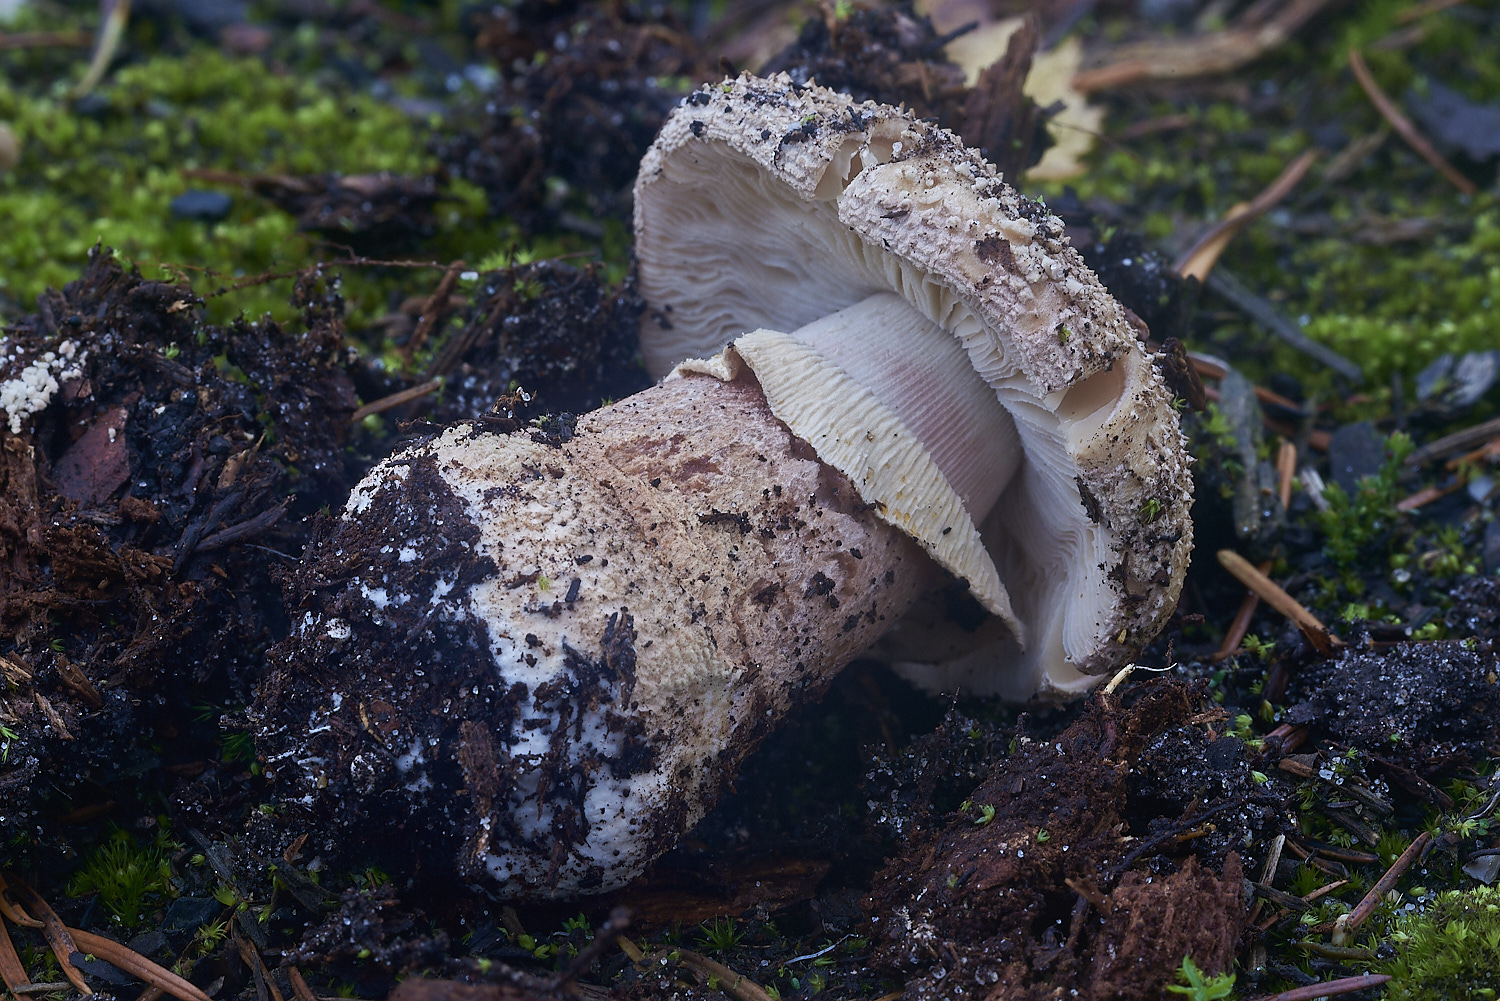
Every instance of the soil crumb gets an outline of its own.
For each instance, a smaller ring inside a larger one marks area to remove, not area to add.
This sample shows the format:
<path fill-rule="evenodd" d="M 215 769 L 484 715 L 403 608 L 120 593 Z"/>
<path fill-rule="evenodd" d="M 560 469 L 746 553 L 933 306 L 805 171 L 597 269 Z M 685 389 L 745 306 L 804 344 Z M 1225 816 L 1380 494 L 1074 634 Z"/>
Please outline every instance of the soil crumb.
<path fill-rule="evenodd" d="M 963 69 L 946 57 L 943 48 L 952 36 L 938 36 L 929 17 L 917 13 L 911 0 L 896 4 L 869 9 L 856 8 L 841 18 L 832 5 L 806 20 L 796 41 L 771 59 L 759 72 L 763 77 L 785 72 L 799 85 L 814 83 L 849 93 L 856 102 L 870 100 L 908 107 L 918 118 L 933 118 L 977 148 L 1008 178 L 1018 178 L 1025 169 L 1037 162 L 1050 144 L 1044 112 L 1021 91 L 1039 38 L 1035 22 L 1028 22 L 1013 35 L 1007 53 L 968 87 Z"/>
<path fill-rule="evenodd" d="M 456 116 L 447 135 L 436 142 L 437 155 L 453 174 L 479 185 L 487 193 L 492 214 L 509 216 L 527 230 L 557 224 L 602 236 L 601 218 L 626 216 L 638 164 L 672 106 L 699 81 L 710 75 L 695 46 L 665 7 L 642 11 L 629 4 L 525 1 L 512 6 L 493 6 L 474 18 L 476 48 L 492 57 L 501 81 L 483 105 Z"/>
<path fill-rule="evenodd" d="M 177 753 L 170 740 L 185 736 L 184 719 L 204 719 L 211 734 L 224 707 L 246 702 L 268 647 L 287 628 L 271 566 L 295 561 L 304 541 L 303 517 L 347 493 L 342 445 L 355 394 L 342 365 L 342 306 L 335 283 L 309 271 L 296 285 L 306 332 L 292 332 L 271 321 L 205 325 L 192 290 L 125 270 L 109 250 L 96 249 L 80 279 L 39 296 L 36 313 L 7 328 L 0 342 L 0 382 L 7 412 L 0 424 L 0 638 L 7 692 L 0 696 L 0 721 L 10 733 L 0 783 L 9 798 L 0 821 L 0 838 L 44 839 L 44 813 L 77 817 L 112 808 L 110 783 L 138 778 Z"/>
<path fill-rule="evenodd" d="M 1159 998 L 1186 954 L 1211 973 L 1231 966 L 1245 919 L 1240 849 L 1280 825 L 1274 801 L 1258 793 L 1252 769 L 1256 752 L 1223 731 L 1227 715 L 1204 700 L 1204 686 L 1159 680 L 1131 689 L 1120 703 L 1113 696 L 1095 695 L 1075 722 L 1055 738 L 1040 742 L 1018 732 L 1012 749 L 942 827 L 918 838 L 876 878 L 867 906 L 876 931 L 877 961 L 908 975 L 905 998 Z"/>
<path fill-rule="evenodd" d="M 1288 716 L 1290 722 L 1311 724 L 1343 744 L 1384 755 L 1429 778 L 1460 765 L 1483 761 L 1500 740 L 1500 696 L 1491 641 L 1472 640 L 1398 644 L 1386 650 L 1347 651 L 1335 660 L 1316 662 L 1300 671 L 1293 690 L 1301 699 Z M 1493 608 L 1469 607 L 1486 581 L 1476 581 L 1457 602 L 1453 613 L 1466 619 L 1493 615 Z"/>

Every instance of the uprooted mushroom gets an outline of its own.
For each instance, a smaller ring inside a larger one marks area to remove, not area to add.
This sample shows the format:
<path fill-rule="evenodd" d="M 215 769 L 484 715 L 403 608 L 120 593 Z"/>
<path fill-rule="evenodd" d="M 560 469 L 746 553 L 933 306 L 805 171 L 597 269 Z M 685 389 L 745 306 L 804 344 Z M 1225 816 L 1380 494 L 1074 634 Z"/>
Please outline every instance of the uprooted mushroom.
<path fill-rule="evenodd" d="M 289 810 L 307 812 L 328 844 L 383 846 L 513 897 L 601 892 L 625 884 L 702 817 L 740 762 L 794 704 L 819 694 L 842 665 L 878 640 L 929 680 L 1022 698 L 1078 692 L 1149 640 L 1173 606 L 1191 544 L 1187 461 L 1169 396 L 1118 307 L 1083 265 L 1044 208 L 1017 195 L 954 136 L 893 109 L 790 82 L 743 77 L 697 91 L 672 115 L 643 164 L 637 187 L 637 248 L 651 313 L 642 345 L 663 383 L 563 427 L 525 428 L 492 420 L 460 424 L 377 465 L 308 553 L 291 591 L 295 625 L 253 713 L 260 750 Z M 955 641 L 928 609 L 946 589 L 984 610 L 977 629 Z"/>

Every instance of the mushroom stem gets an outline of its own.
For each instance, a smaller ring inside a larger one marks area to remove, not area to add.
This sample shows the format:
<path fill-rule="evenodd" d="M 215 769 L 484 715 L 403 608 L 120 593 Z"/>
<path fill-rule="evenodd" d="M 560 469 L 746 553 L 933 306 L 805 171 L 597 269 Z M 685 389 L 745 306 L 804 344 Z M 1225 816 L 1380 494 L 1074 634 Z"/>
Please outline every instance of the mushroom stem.
<path fill-rule="evenodd" d="M 742 760 L 793 706 L 821 693 L 837 671 L 905 613 L 938 571 L 913 540 L 876 517 L 845 476 L 823 463 L 771 413 L 759 385 L 747 375 L 728 382 L 689 374 L 582 417 L 571 440 L 550 442 L 526 431 L 500 435 L 463 423 L 378 465 L 355 489 L 343 517 L 306 557 L 291 603 L 306 612 L 270 659 L 280 666 L 263 688 L 254 713 L 258 745 L 283 799 L 337 853 L 340 843 L 377 854 L 397 826 L 402 857 L 453 859 L 461 876 L 511 898 L 605 892 L 630 880 L 702 818 Z"/>
<path fill-rule="evenodd" d="M 792 331 L 792 335 L 833 362 L 890 408 L 919 440 L 965 505 L 976 525 L 990 512 L 1017 468 L 1022 450 L 1013 420 L 1000 403 L 994 390 L 976 373 L 965 349 L 954 335 L 920 313 L 899 295 L 882 291 Z"/>

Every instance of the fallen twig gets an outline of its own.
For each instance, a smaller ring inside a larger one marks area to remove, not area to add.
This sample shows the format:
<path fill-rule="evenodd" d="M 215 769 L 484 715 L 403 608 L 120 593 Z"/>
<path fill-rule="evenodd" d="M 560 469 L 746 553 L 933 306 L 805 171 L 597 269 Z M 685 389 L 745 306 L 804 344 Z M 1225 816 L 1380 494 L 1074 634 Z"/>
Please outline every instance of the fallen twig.
<path fill-rule="evenodd" d="M 399 406 L 417 399 L 441 388 L 444 382 L 443 377 L 436 377 L 419 384 L 367 403 L 356 410 L 350 419 L 350 424 L 357 424 L 367 417 Z"/>
<path fill-rule="evenodd" d="M 1361 87 L 1380 113 L 1411 147 L 1463 193 L 1472 196 L 1478 192 L 1477 185 L 1454 168 L 1425 138 L 1395 104 L 1379 87 L 1358 49 L 1350 48 L 1348 55 L 1348 63 Z"/>
<path fill-rule="evenodd" d="M 1348 884 L 1348 879 L 1340 879 L 1318 888 L 1301 898 L 1304 902 L 1311 903 Z"/>
<path fill-rule="evenodd" d="M 1222 252 L 1232 238 L 1288 195 L 1306 174 L 1318 157 L 1316 149 L 1303 152 L 1284 168 L 1275 180 L 1250 202 L 1235 206 L 1219 221 L 1202 234 L 1174 265 L 1174 269 L 1184 278 L 1195 277 L 1201 282 L 1206 280 Z"/>
<path fill-rule="evenodd" d="M 458 260 L 451 263 L 444 273 L 435 289 L 422 306 L 417 325 L 407 343 L 402 349 L 403 356 L 409 360 L 423 345 L 432 332 L 441 316 L 446 315 L 448 302 L 460 274 L 468 268 L 464 261 Z"/>
<path fill-rule="evenodd" d="M 1467 483 L 1467 478 L 1460 477 L 1453 482 L 1445 486 L 1432 486 L 1424 488 L 1397 502 L 1395 507 L 1398 511 L 1407 512 L 1415 510 L 1462 489 Z"/>
<path fill-rule="evenodd" d="M 17 881 L 7 880 L 0 892 L 8 891 L 29 914 L 39 915 L 43 935 L 54 954 L 61 970 L 70 983 L 83 995 L 92 995 L 93 991 L 87 984 L 81 972 L 71 962 L 71 956 L 80 951 L 75 938 L 48 904 L 28 886 Z"/>
<path fill-rule="evenodd" d="M 548 992 L 555 994 L 560 993 L 593 965 L 611 945 L 621 939 L 624 932 L 630 926 L 630 913 L 625 907 L 615 907 L 605 923 L 569 963 L 568 967 L 551 979 L 548 984 Z"/>
<path fill-rule="evenodd" d="M 1392 979 L 1389 975 L 1379 974 L 1366 974 L 1322 983 L 1295 988 L 1275 995 L 1266 995 L 1253 999 L 1253 1001 L 1313 1001 L 1318 998 L 1340 995 L 1381 985 Z"/>
<path fill-rule="evenodd" d="M 125 946 L 110 939 L 71 927 L 70 932 L 74 941 L 84 951 L 100 958 L 152 986 L 183 1001 L 210 1001 L 207 994 L 193 984 Z"/>
<path fill-rule="evenodd" d="M 1258 25 L 1243 25 L 1216 33 L 1123 46 L 1109 53 L 1110 61 L 1104 65 L 1079 72 L 1072 79 L 1073 88 L 1084 93 L 1120 86 L 1148 79 L 1180 79 L 1228 72 L 1245 65 L 1284 43 L 1327 4 L 1330 0 L 1292 0 L 1273 17 Z"/>
<path fill-rule="evenodd" d="M 1308 338 L 1298 327 L 1271 304 L 1247 288 L 1234 276 L 1222 268 L 1216 268 L 1207 278 L 1205 286 L 1230 302 L 1252 319 L 1296 349 L 1340 373 L 1357 385 L 1363 383 L 1363 372 L 1357 364 L 1325 346 Z"/>
<path fill-rule="evenodd" d="M 1423 831 L 1391 866 L 1349 914 L 1345 927 L 1350 930 L 1355 929 L 1373 914 L 1384 895 L 1389 892 L 1431 839 L 1431 832 Z"/>
<path fill-rule="evenodd" d="M 1247 632 L 1255 611 L 1258 607 L 1261 598 L 1252 590 L 1248 590 L 1218 650 L 1211 659 L 1216 662 L 1232 656 L 1239 648 Z M 1271 561 L 1263 561 L 1258 569 L 1263 574 L 1268 573 L 1271 566 Z"/>
<path fill-rule="evenodd" d="M 104 15 L 98 35 L 98 40 L 85 75 L 75 87 L 72 93 L 74 99 L 80 98 L 91 92 L 104 76 L 117 51 L 130 15 L 130 0 L 100 0 Z"/>
<path fill-rule="evenodd" d="M 1394 18 L 1395 23 L 1399 25 L 1407 24 L 1434 14 L 1463 4 L 1467 0 L 1427 0 L 1397 13 Z"/>
<path fill-rule="evenodd" d="M 774 1001 L 771 997 L 760 985 L 727 967 L 691 950 L 678 949 L 679 961 L 706 979 L 713 978 L 719 982 L 719 989 L 740 1001 Z"/>
<path fill-rule="evenodd" d="M 1278 489 L 1278 497 L 1284 511 L 1289 509 L 1293 482 L 1295 475 L 1298 456 L 1298 451 L 1295 443 L 1288 441 L 1283 441 L 1278 450 L 1276 466 L 1279 478 Z"/>
<path fill-rule="evenodd" d="M 292 988 L 297 1001 L 315 1001 L 315 996 L 299 970 L 294 964 L 287 968 L 288 979 Z"/>
<path fill-rule="evenodd" d="M 1430 461 L 1469 449 L 1500 434 L 1500 417 L 1489 420 L 1443 437 L 1413 451 L 1404 461 L 1407 466 L 1418 466 Z"/>
<path fill-rule="evenodd" d="M 0 50 L 15 50 L 29 48 L 55 47 L 76 48 L 88 48 L 94 43 L 94 34 L 84 31 L 35 31 L 0 34 Z"/>
<path fill-rule="evenodd" d="M 1326 654 L 1326 647 L 1343 646 L 1344 642 L 1328 630 L 1321 621 L 1267 576 L 1233 550 L 1220 550 L 1217 555 L 1220 564 L 1237 579 L 1272 607 L 1299 626 L 1313 644 Z"/>
<path fill-rule="evenodd" d="M 20 961 L 9 934 L 4 920 L 0 918 L 0 978 L 8 989 L 14 992 L 21 987 L 29 985 L 29 977 Z"/>

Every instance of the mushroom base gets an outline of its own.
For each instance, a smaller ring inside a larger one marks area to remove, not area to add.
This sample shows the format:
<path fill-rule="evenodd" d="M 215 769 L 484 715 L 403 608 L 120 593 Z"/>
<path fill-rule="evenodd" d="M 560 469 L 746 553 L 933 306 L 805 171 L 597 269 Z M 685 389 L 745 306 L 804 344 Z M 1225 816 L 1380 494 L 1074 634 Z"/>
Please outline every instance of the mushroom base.
<path fill-rule="evenodd" d="M 756 383 L 689 375 L 582 418 L 570 441 L 462 424 L 377 466 L 355 490 L 342 518 L 325 524 L 289 591 L 298 618 L 252 711 L 259 751 L 286 807 L 328 861 L 354 853 L 403 873 L 426 865 L 509 897 L 569 896 L 611 890 L 629 881 L 703 817 L 741 761 L 795 703 L 819 696 L 835 673 L 903 614 L 938 571 L 910 538 L 872 516 L 845 477 L 820 462 L 772 416 Z"/>

